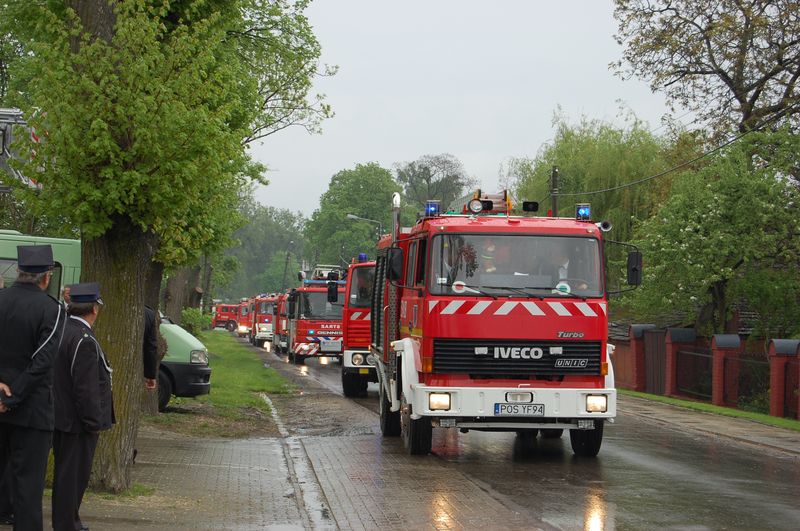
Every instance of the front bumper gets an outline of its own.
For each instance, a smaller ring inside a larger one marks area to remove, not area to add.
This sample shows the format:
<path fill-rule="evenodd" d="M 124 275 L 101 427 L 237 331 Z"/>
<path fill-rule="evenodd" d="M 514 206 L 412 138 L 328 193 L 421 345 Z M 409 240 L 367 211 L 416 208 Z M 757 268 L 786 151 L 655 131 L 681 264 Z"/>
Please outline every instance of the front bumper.
<path fill-rule="evenodd" d="M 193 397 L 210 393 L 211 383 L 210 384 L 211 369 L 209 365 L 193 364 L 187 363 L 161 362 L 172 374 L 174 384 L 173 395 L 180 397 Z"/>
<path fill-rule="evenodd" d="M 377 382 L 377 371 L 374 365 L 370 365 L 367 361 L 369 354 L 369 350 L 345 350 L 343 354 L 342 365 L 342 369 L 345 374 L 357 374 L 372 382 Z M 359 365 L 354 364 L 352 359 L 354 354 L 359 354 L 363 356 L 363 363 Z"/>
<path fill-rule="evenodd" d="M 273 329 L 271 324 L 264 326 L 263 324 L 258 326 L 254 338 L 260 340 L 271 340 L 273 336 Z"/>
<path fill-rule="evenodd" d="M 613 419 L 616 415 L 616 389 L 535 388 L 525 387 L 491 388 L 433 387 L 417 384 L 412 387 L 413 403 L 413 416 L 437 417 L 441 419 L 454 419 L 454 423 L 448 424 L 455 427 L 497 429 L 516 429 L 530 427 L 550 427 L 567 428 L 578 427 L 580 420 L 597 419 Z M 506 401 L 507 393 L 532 393 L 531 404 L 540 404 L 544 406 L 544 414 L 535 416 L 495 416 L 495 404 L 517 403 Z M 448 393 L 450 397 L 450 410 L 429 410 L 429 393 Z M 589 412 L 585 409 L 588 395 L 604 395 L 608 398 L 606 412 Z"/>

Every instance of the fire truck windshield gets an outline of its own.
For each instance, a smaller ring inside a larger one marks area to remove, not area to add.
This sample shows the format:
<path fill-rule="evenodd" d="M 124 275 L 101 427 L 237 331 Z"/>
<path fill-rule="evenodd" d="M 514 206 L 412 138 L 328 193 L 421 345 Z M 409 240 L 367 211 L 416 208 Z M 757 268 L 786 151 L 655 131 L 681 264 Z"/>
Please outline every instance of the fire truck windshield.
<path fill-rule="evenodd" d="M 375 274 L 375 267 L 365 267 L 354 268 L 351 283 L 349 297 L 349 303 L 350 307 L 363 308 L 371 306 L 372 285 Z"/>
<path fill-rule="evenodd" d="M 258 313 L 263 314 L 269 314 L 273 313 L 273 303 L 269 302 L 261 302 L 259 308 Z"/>
<path fill-rule="evenodd" d="M 433 239 L 431 258 L 432 262 L 430 288 L 431 294 L 468 296 L 487 295 L 510 295 L 538 297 L 554 296 L 600 297 L 603 293 L 599 242 L 596 238 L 517 234 L 485 234 L 454 234 L 436 235 Z"/>
<path fill-rule="evenodd" d="M 329 319 L 334 320 L 341 319 L 343 306 L 341 303 L 337 304 L 332 304 L 327 301 L 327 292 L 300 292 L 299 306 L 300 318 L 305 319 Z"/>

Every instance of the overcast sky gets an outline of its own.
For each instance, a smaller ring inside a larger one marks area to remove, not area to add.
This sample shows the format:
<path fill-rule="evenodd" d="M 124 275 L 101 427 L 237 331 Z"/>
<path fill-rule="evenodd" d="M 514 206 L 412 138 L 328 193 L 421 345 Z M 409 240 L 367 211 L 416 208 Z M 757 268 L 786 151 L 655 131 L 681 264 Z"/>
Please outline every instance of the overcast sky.
<path fill-rule="evenodd" d="M 639 81 L 618 79 L 607 66 L 620 57 L 621 49 L 612 38 L 616 28 L 611 0 L 402 0 L 315 0 L 306 12 L 323 49 L 323 62 L 340 67 L 336 76 L 318 81 L 316 91 L 326 95 L 337 116 L 324 122 L 322 135 L 309 135 L 303 128 L 292 128 L 273 135 L 251 151 L 256 159 L 268 165 L 271 184 L 256 191 L 257 199 L 264 204 L 312 214 L 334 173 L 372 160 L 391 170 L 394 163 L 414 160 L 423 155 L 449 153 L 461 160 L 468 174 L 479 179 L 487 191 L 497 191 L 499 167 L 511 157 L 534 156 L 541 145 L 553 137 L 552 115 L 559 106 L 572 122 L 583 116 L 617 122 L 621 101 L 655 130 L 666 110 L 664 98 Z"/>

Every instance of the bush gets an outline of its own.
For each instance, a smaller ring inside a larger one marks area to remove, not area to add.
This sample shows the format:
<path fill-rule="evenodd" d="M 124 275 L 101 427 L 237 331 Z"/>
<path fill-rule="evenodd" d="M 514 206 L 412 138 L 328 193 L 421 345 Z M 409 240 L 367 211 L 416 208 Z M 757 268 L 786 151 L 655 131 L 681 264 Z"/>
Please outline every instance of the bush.
<path fill-rule="evenodd" d="M 184 308 L 181 313 L 181 324 L 187 331 L 196 336 L 200 334 L 203 330 L 207 330 L 211 328 L 212 316 L 203 314 L 201 310 L 197 308 Z"/>

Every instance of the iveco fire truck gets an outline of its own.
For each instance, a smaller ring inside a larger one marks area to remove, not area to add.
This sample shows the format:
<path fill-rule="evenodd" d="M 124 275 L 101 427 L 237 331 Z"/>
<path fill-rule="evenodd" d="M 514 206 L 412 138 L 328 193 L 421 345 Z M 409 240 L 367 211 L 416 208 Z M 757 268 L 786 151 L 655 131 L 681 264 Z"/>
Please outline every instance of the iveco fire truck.
<path fill-rule="evenodd" d="M 306 279 L 301 277 L 302 286 L 290 291 L 287 298 L 288 316 L 288 353 L 290 360 L 297 364 L 302 364 L 307 357 L 329 357 L 342 358 L 342 303 L 332 303 L 328 301 L 328 281 L 321 279 Z M 329 273 L 329 279 L 337 283 L 337 288 L 340 294 L 344 294 L 344 281 L 338 281 L 338 274 Z"/>
<path fill-rule="evenodd" d="M 249 335 L 251 329 L 252 321 L 250 313 L 251 300 L 244 297 L 238 305 L 237 320 L 237 335 L 240 337 L 245 337 Z"/>
<path fill-rule="evenodd" d="M 275 304 L 273 306 L 273 323 L 274 327 L 272 341 L 271 351 L 275 353 L 284 353 L 288 351 L 288 293 L 282 293 L 277 296 Z"/>
<path fill-rule="evenodd" d="M 589 205 L 580 205 L 574 218 L 512 216 L 508 194 L 484 194 L 479 191 L 458 212 L 441 214 L 438 203 L 431 202 L 413 228 L 399 228 L 400 198 L 393 197 L 393 233 L 380 239 L 371 309 L 371 360 L 376 366 L 379 381 L 381 430 L 384 436 L 401 435 L 410 454 L 427 454 L 431 449 L 433 427 L 494 431 L 514 431 L 523 436 L 559 437 L 568 429 L 573 450 L 579 456 L 595 456 L 600 449 L 605 421 L 613 421 L 616 414 L 616 392 L 608 344 L 604 233 L 611 224 L 591 222 Z M 641 255 L 635 250 L 628 255 L 628 284 L 639 284 L 641 276 Z M 539 205 L 525 201 L 522 212 L 534 212 Z"/>
<path fill-rule="evenodd" d="M 375 271 L 375 261 L 367 261 L 366 255 L 362 254 L 357 261 L 349 266 L 346 282 L 342 322 L 343 328 L 342 386 L 344 395 L 349 398 L 366 394 L 368 382 L 377 382 L 376 369 L 367 362 L 369 354 L 371 313 L 370 307 Z M 328 301 L 338 302 L 338 292 L 332 289 Z"/>
<path fill-rule="evenodd" d="M 251 328 L 249 336 L 251 344 L 256 346 L 263 347 L 267 341 L 271 341 L 273 334 L 273 309 L 277 299 L 277 295 L 271 294 L 263 294 L 252 299 L 251 308 Z"/>

